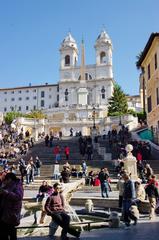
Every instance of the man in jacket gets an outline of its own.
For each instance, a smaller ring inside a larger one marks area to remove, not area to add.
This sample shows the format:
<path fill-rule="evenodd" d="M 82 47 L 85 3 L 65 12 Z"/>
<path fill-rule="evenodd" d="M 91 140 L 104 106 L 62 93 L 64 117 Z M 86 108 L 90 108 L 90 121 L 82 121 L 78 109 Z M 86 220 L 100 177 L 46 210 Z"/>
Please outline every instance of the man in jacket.
<path fill-rule="evenodd" d="M 65 207 L 65 203 L 63 195 L 59 192 L 61 191 L 60 184 L 58 183 L 56 183 L 53 185 L 54 191 L 48 198 L 46 201 L 45 206 L 45 208 L 47 215 L 51 216 L 53 220 L 54 221 L 59 225 L 62 227 L 61 238 L 62 240 L 66 240 L 70 238 L 67 237 L 67 233 L 71 233 L 70 234 L 75 236 L 78 237 L 80 236 L 80 231 L 76 231 L 75 229 L 71 229 L 70 226 L 70 216 L 66 213 L 64 209 Z"/>
<path fill-rule="evenodd" d="M 133 201 L 135 198 L 136 197 L 134 184 L 130 178 L 129 174 L 125 173 L 126 174 L 123 174 L 124 183 L 123 200 L 123 215 L 125 224 L 127 227 L 130 226 L 130 222 L 131 220 L 129 214 L 129 210 L 131 206 Z"/>

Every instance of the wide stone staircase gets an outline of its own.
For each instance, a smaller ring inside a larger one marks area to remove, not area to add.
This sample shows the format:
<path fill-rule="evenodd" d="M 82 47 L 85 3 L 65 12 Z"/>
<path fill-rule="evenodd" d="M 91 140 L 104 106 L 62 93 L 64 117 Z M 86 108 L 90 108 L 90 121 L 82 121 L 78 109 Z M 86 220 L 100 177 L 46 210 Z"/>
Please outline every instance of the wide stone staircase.
<path fill-rule="evenodd" d="M 71 137 L 69 138 L 65 138 L 61 140 L 54 140 L 53 142 L 53 146 L 51 147 L 47 147 L 46 148 L 45 143 L 42 139 L 37 143 L 35 145 L 24 158 L 27 162 L 32 155 L 35 160 L 36 155 L 37 156 L 38 156 L 42 163 L 41 170 L 41 176 L 39 177 L 35 177 L 35 182 L 29 185 L 24 185 L 25 189 L 34 189 L 38 190 L 39 185 L 41 184 L 42 180 L 52 180 L 53 176 L 53 172 L 55 160 L 55 157 L 53 153 L 53 149 L 55 145 L 59 145 L 61 149 L 61 159 L 59 162 L 60 167 L 60 171 L 62 170 L 63 166 L 66 162 L 66 158 L 64 152 L 64 148 L 66 145 L 70 147 L 70 156 L 68 161 L 71 166 L 75 165 L 79 171 L 82 160 L 86 160 L 86 163 L 88 167 L 88 172 L 91 170 L 95 171 L 99 171 L 101 167 L 107 167 L 109 170 L 111 177 L 112 178 L 116 177 L 116 174 L 114 170 L 113 161 L 111 160 L 104 160 L 102 154 L 101 156 L 98 152 L 94 147 L 92 159 L 93 160 L 87 161 L 87 156 L 86 154 L 83 158 L 79 152 L 79 148 L 78 137 Z M 106 149 L 107 147 L 106 141 L 101 141 L 103 145 L 106 144 Z"/>
<path fill-rule="evenodd" d="M 61 140 L 54 140 L 53 142 L 53 146 L 51 147 L 46 147 L 44 141 L 42 140 L 36 144 L 35 145 L 28 154 L 25 158 L 27 161 L 32 155 L 35 159 L 35 156 L 39 156 L 40 159 L 42 163 L 41 170 L 41 176 L 39 177 L 35 177 L 35 181 L 33 185 L 25 186 L 26 189 L 38 189 L 39 185 L 40 185 L 42 180 L 52 180 L 53 174 L 53 170 L 55 161 L 55 157 L 53 153 L 53 149 L 55 145 L 59 145 L 61 149 L 61 159 L 59 163 L 60 165 L 60 171 L 62 170 L 63 166 L 66 162 L 66 158 L 64 152 L 64 148 L 66 145 L 70 147 L 70 156 L 69 161 L 68 161 L 71 166 L 75 165 L 78 170 L 79 170 L 82 160 L 86 160 L 86 161 L 88 168 L 88 173 L 90 170 L 99 171 L 101 167 L 106 167 L 108 168 L 110 173 L 111 179 L 117 180 L 117 174 L 115 171 L 114 162 L 113 160 L 117 158 L 117 150 L 110 147 L 108 142 L 108 138 L 106 136 L 106 139 L 99 138 L 97 143 L 94 144 L 93 156 L 91 161 L 87 161 L 87 156 L 83 158 L 80 154 L 79 149 L 78 137 L 68 137 L 70 138 L 65 138 Z M 159 162 L 156 160 L 147 160 L 146 162 L 150 164 L 153 169 L 155 174 L 158 175 L 159 171 Z M 104 159 L 104 155 L 100 153 L 99 148 L 100 148 L 107 154 L 111 154 L 112 156 L 112 160 L 108 159 Z M 97 146 L 98 144 L 98 148 L 97 150 Z"/>
<path fill-rule="evenodd" d="M 81 155 L 79 151 L 79 145 L 77 136 L 72 138 L 69 138 L 61 140 L 54 140 L 53 143 L 53 147 L 46 147 L 44 141 L 42 141 L 38 143 L 32 148 L 30 153 L 25 157 L 25 160 L 28 160 L 32 155 L 34 159 L 36 155 L 37 156 L 39 157 L 42 163 L 41 170 L 41 175 L 46 175 L 44 176 L 52 175 L 51 168 L 51 167 L 55 162 L 55 157 L 53 153 L 53 149 L 55 145 L 59 145 L 61 149 L 61 159 L 58 163 L 63 166 L 66 162 L 66 158 L 64 152 L 64 147 L 69 145 L 70 149 L 70 156 L 68 161 L 70 165 L 81 165 L 82 161 L 82 160 L 86 160 L 87 165 L 94 168 L 109 167 L 107 168 L 111 167 L 112 169 L 112 165 L 110 161 L 104 161 L 104 160 L 101 155 L 100 156 L 96 149 L 93 150 L 93 155 L 92 160 L 88 161 L 87 160 L 87 156 L 83 157 Z"/>

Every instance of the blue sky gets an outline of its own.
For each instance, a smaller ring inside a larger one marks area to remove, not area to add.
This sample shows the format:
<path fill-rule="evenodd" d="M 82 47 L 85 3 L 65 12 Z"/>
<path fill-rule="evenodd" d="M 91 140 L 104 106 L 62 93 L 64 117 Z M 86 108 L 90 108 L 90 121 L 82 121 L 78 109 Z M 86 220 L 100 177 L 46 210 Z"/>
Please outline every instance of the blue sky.
<path fill-rule="evenodd" d="M 139 87 L 138 80 L 139 73 L 136 69 L 135 63 L 137 55 L 144 47 L 149 37 L 152 32 L 159 32 L 159 0 L 77 0 L 0 0 L 0 88 L 22 86 L 41 84 L 47 83 L 57 83 L 59 80 L 59 65 L 60 59 L 59 48 L 62 41 L 67 34 L 69 30 L 77 42 L 79 48 L 83 35 L 85 44 L 85 52 L 86 64 L 95 64 L 95 54 L 94 45 L 97 37 L 103 28 L 103 25 L 111 38 L 113 43 L 113 70 L 115 79 L 126 93 L 131 94 L 138 94 Z"/>

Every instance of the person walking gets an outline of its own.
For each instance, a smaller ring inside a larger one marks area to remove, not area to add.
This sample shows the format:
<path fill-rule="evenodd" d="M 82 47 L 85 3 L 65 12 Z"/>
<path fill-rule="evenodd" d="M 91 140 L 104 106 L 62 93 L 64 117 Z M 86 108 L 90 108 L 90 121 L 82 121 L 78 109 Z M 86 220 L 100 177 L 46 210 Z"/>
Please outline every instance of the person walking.
<path fill-rule="evenodd" d="M 65 146 L 64 151 L 66 158 L 66 160 L 69 160 L 70 150 L 71 149 L 67 146 Z"/>
<path fill-rule="evenodd" d="M 16 228 L 20 223 L 20 216 L 22 205 L 23 193 L 23 189 L 22 182 L 21 180 L 17 178 L 15 174 L 11 172 L 10 172 L 8 173 L 7 173 L 1 185 L 0 190 L 0 239 L 5 240 L 17 240 L 17 233 Z"/>
<path fill-rule="evenodd" d="M 123 200 L 123 205 L 122 203 L 123 210 L 123 214 L 124 220 L 126 227 L 129 227 L 130 225 L 131 220 L 130 217 L 130 208 L 134 199 L 135 199 L 135 188 L 133 183 L 131 179 L 130 178 L 129 174 L 125 173 L 126 174 L 123 174 L 124 183 Z"/>
<path fill-rule="evenodd" d="M 101 168 L 101 172 L 100 170 L 98 177 L 100 181 L 101 187 L 101 194 L 103 198 L 107 197 L 107 198 L 109 197 L 108 193 L 110 189 L 109 182 L 108 183 L 109 175 L 105 172 L 105 168 Z"/>
<path fill-rule="evenodd" d="M 24 180 L 24 176 L 25 176 L 27 171 L 26 170 L 26 164 L 23 158 L 21 158 L 18 163 L 20 173 L 21 177 L 21 181 L 23 182 Z"/>
<path fill-rule="evenodd" d="M 60 160 L 61 158 L 60 152 L 61 152 L 60 146 L 58 145 L 56 145 L 53 150 L 53 152 L 55 156 L 55 161 L 57 164 Z"/>
<path fill-rule="evenodd" d="M 51 216 L 53 221 L 54 221 L 59 225 L 62 227 L 61 238 L 62 240 L 66 240 L 70 238 L 67 237 L 67 233 L 69 233 L 74 236 L 79 238 L 80 234 L 80 231 L 75 230 L 77 229 L 72 229 L 70 226 L 70 216 L 66 213 L 64 209 L 65 207 L 65 201 L 64 196 L 59 192 L 61 191 L 60 184 L 58 183 L 56 183 L 53 185 L 54 191 L 47 199 L 45 204 L 45 208 L 47 215 Z"/>
<path fill-rule="evenodd" d="M 62 169 L 61 176 L 62 180 L 64 183 L 68 183 L 70 181 L 70 177 L 71 175 L 70 170 L 67 166 L 63 166 L 63 171 Z"/>
<path fill-rule="evenodd" d="M 146 186 L 145 190 L 148 197 L 149 203 L 149 219 L 152 220 L 155 218 L 155 211 L 157 199 L 159 198 L 159 194 L 158 189 L 155 184 L 155 180 L 154 182 L 151 178 L 151 180 L 147 186 Z"/>
<path fill-rule="evenodd" d="M 122 176 L 119 176 L 119 179 L 117 183 L 117 189 L 119 192 L 119 207 L 121 210 L 122 206 L 123 199 L 124 185 L 124 181 Z"/>
<path fill-rule="evenodd" d="M 36 173 L 39 178 L 40 176 L 40 174 L 41 162 L 38 156 L 36 156 L 35 164 L 36 168 Z"/>

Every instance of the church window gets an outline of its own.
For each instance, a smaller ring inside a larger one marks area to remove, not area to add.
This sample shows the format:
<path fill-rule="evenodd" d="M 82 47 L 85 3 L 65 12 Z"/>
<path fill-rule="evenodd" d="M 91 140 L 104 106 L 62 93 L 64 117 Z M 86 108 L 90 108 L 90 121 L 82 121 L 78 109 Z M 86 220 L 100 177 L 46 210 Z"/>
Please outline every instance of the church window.
<path fill-rule="evenodd" d="M 67 55 L 65 57 L 65 66 L 69 66 L 70 64 L 70 57 L 71 56 Z"/>
<path fill-rule="evenodd" d="M 89 73 L 85 73 L 85 80 L 91 80 L 92 78 L 92 77 Z M 81 80 L 81 74 L 78 79 L 79 80 Z"/>
<path fill-rule="evenodd" d="M 106 53 L 105 52 L 101 52 L 100 55 L 100 63 L 106 63 Z"/>
<path fill-rule="evenodd" d="M 105 90 L 104 85 L 101 90 L 102 99 L 105 99 Z"/>

